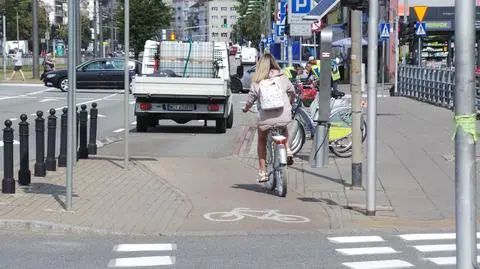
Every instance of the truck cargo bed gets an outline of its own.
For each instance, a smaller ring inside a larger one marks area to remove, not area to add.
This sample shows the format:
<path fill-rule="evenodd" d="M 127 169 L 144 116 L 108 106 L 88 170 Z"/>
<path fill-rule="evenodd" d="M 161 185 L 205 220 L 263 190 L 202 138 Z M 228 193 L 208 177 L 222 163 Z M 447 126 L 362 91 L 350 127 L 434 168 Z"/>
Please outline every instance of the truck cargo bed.
<path fill-rule="evenodd" d="M 228 90 L 228 83 L 226 80 L 219 78 L 192 78 L 160 77 L 138 76 L 133 80 L 132 91 L 133 95 L 138 96 L 143 96 L 147 95 L 152 97 L 162 95 L 162 96 L 169 95 L 180 95 L 213 96 L 224 96 L 229 95 Z"/>

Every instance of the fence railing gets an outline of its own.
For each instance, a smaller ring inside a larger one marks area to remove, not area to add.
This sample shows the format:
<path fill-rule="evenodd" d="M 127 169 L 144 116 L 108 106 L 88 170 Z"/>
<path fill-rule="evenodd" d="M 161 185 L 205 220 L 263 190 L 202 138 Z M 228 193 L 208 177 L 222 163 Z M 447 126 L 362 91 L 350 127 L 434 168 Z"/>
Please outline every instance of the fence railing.
<path fill-rule="evenodd" d="M 455 69 L 449 69 L 431 68 L 407 65 L 400 65 L 398 73 L 398 95 L 413 98 L 420 101 L 429 103 L 450 109 L 454 109 L 455 85 Z M 476 105 L 478 111 L 480 108 L 480 90 L 479 77 L 477 74 L 475 83 L 476 91 Z"/>

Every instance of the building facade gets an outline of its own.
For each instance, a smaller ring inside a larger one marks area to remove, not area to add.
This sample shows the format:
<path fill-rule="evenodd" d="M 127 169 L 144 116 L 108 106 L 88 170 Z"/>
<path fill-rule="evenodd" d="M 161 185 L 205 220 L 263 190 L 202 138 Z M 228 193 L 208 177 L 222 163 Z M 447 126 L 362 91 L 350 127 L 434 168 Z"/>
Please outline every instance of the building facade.
<path fill-rule="evenodd" d="M 213 41 L 217 41 L 228 42 L 231 40 L 232 26 L 237 22 L 238 16 L 236 9 L 238 2 L 237 0 L 213 0 L 205 2 L 206 16 L 206 24 L 208 25 L 207 32 L 208 40 Z"/>

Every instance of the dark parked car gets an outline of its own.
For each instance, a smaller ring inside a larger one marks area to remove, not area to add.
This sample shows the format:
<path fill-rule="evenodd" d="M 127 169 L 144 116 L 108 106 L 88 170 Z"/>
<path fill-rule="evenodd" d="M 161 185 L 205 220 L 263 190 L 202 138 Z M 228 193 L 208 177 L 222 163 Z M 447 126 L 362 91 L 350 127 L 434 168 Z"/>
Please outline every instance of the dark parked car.
<path fill-rule="evenodd" d="M 124 58 L 98 58 L 87 61 L 77 66 L 77 89 L 124 89 Z M 43 79 L 45 86 L 58 88 L 65 93 L 68 89 L 68 70 L 64 69 L 65 70 L 57 70 L 46 73 L 44 79 Z M 130 60 L 130 82 L 135 74 L 140 74 L 141 63 L 134 60 Z"/>

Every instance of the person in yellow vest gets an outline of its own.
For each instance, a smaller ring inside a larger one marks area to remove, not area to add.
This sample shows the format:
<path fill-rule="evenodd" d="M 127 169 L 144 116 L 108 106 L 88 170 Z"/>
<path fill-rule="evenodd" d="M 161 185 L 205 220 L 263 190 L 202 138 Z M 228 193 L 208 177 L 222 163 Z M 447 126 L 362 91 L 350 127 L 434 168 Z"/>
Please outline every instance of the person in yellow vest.
<path fill-rule="evenodd" d="M 332 60 L 331 77 L 331 83 L 332 91 L 336 92 L 337 90 L 338 92 L 338 84 L 340 80 L 341 77 L 338 66 L 339 60 L 338 58 Z"/>
<path fill-rule="evenodd" d="M 283 69 L 283 73 L 287 76 L 288 79 L 292 81 L 296 79 L 297 75 L 297 71 L 295 67 L 293 66 L 288 66 Z"/>

